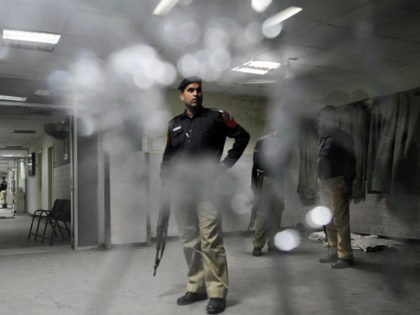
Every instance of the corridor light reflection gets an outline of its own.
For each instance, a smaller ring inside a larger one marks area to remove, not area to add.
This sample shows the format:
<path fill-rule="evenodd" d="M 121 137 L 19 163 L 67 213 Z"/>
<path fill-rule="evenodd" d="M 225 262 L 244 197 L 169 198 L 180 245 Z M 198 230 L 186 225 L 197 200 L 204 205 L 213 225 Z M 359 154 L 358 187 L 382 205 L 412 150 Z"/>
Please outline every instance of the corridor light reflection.
<path fill-rule="evenodd" d="M 290 251 L 297 247 L 300 243 L 301 239 L 300 235 L 297 230 L 291 229 L 287 229 L 285 230 L 280 232 L 276 234 L 274 239 L 275 245 L 278 249 L 285 251 Z"/>
<path fill-rule="evenodd" d="M 263 12 L 269 7 L 272 2 L 272 0 L 252 0 L 251 3 L 253 9 L 257 12 Z"/>
<path fill-rule="evenodd" d="M 232 198 L 231 203 L 231 207 L 234 213 L 239 214 L 237 215 L 242 215 L 246 214 L 251 213 L 252 209 L 252 200 L 249 196 L 242 194 L 237 194 Z"/>
<path fill-rule="evenodd" d="M 315 228 L 320 227 L 327 224 L 331 221 L 332 217 L 332 213 L 330 209 L 324 206 L 318 206 L 308 211 L 305 218 L 307 223 L 310 227 Z"/>

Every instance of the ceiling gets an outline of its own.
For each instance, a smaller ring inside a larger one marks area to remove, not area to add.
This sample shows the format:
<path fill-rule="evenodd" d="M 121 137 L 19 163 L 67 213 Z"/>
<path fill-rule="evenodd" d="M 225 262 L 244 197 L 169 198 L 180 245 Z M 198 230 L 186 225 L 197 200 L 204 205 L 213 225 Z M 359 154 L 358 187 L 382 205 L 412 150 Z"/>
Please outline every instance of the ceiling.
<path fill-rule="evenodd" d="M 110 93 L 116 92 L 121 85 L 115 81 L 131 78 L 139 89 L 159 87 L 174 87 L 180 76 L 196 71 L 205 79 L 205 90 L 244 95 L 275 96 L 279 93 L 298 93 L 307 95 L 315 104 L 328 102 L 338 104 L 413 88 L 420 87 L 420 0 L 329 0 L 273 1 L 265 12 L 257 13 L 251 7 L 251 1 L 237 0 L 181 0 L 167 16 L 151 15 L 159 0 L 0 0 L 0 29 L 16 29 L 57 33 L 62 35 L 58 45 L 51 51 L 7 47 L 0 41 L 0 94 L 28 97 L 27 101 L 14 117 L 10 112 L 9 122 L 5 124 L 6 107 L 14 107 L 15 102 L 1 102 L 0 147 L 26 145 L 40 134 L 15 135 L 13 130 L 25 128 L 39 130 L 51 114 L 41 115 L 42 110 L 70 106 L 69 92 L 81 88 L 94 96 L 101 84 Z M 283 23 L 281 34 L 268 40 L 261 35 L 261 25 L 264 20 L 290 5 L 301 6 L 304 10 Z M 281 62 L 282 66 L 268 75 L 262 76 L 231 72 L 232 68 L 251 59 L 261 59 Z M 36 90 L 49 90 L 51 95 L 36 95 Z"/>

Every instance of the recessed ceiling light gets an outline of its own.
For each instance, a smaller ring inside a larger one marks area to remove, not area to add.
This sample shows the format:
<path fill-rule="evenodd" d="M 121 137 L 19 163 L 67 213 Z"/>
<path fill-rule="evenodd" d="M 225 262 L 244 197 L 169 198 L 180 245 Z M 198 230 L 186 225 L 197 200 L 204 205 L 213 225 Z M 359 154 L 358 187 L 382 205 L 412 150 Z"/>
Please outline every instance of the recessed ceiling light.
<path fill-rule="evenodd" d="M 251 60 L 238 67 L 233 68 L 232 70 L 235 71 L 249 73 L 254 74 L 263 75 L 267 73 L 272 70 L 279 68 L 281 64 L 276 62 L 264 61 L 255 61 Z"/>
<path fill-rule="evenodd" d="M 177 4 L 179 0 L 161 0 L 154 10 L 153 13 L 155 15 L 164 15 L 168 14 L 170 10 L 172 10 L 175 5 Z"/>
<path fill-rule="evenodd" d="M 27 98 L 26 97 L 22 97 L 6 95 L 0 95 L 0 100 L 8 101 L 25 102 Z"/>
<path fill-rule="evenodd" d="M 293 6 L 281 11 L 267 19 L 265 21 L 263 24 L 263 27 L 267 27 L 267 28 L 276 26 L 284 21 L 289 18 L 303 10 L 301 7 L 295 7 Z"/>
<path fill-rule="evenodd" d="M 50 90 L 42 89 L 37 89 L 34 94 L 38 96 L 51 96 L 51 94 L 52 94 Z"/>
<path fill-rule="evenodd" d="M 30 32 L 26 31 L 3 29 L 3 40 L 4 44 L 14 47 L 23 48 L 27 48 L 51 51 L 55 46 L 58 42 L 61 36 L 59 34 L 36 32 Z"/>
<path fill-rule="evenodd" d="M 246 82 L 245 83 L 245 84 L 252 85 L 256 85 L 269 84 L 273 84 L 277 82 L 276 80 L 268 80 L 259 79 L 255 80 L 250 80 Z"/>

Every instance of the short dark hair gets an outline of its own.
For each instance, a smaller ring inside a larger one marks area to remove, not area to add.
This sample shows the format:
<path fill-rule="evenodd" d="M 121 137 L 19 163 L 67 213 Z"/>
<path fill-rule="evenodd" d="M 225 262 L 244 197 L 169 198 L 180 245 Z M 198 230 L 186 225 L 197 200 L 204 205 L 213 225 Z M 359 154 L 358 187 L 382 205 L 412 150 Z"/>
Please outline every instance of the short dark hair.
<path fill-rule="evenodd" d="M 194 83 L 199 83 L 201 86 L 202 81 L 201 78 L 200 78 L 196 76 L 193 76 L 185 78 L 179 83 L 178 88 L 178 90 L 181 92 L 185 91 L 184 90 L 189 84 Z"/>

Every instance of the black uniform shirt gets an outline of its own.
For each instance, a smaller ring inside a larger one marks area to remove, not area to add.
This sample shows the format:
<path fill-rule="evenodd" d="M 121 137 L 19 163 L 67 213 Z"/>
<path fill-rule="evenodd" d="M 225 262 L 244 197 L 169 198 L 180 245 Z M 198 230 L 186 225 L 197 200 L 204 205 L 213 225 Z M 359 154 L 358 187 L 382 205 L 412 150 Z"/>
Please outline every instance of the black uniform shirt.
<path fill-rule="evenodd" d="M 234 143 L 223 162 L 227 167 L 231 167 L 241 156 L 249 141 L 249 133 L 233 120 L 233 119 L 228 113 L 218 110 L 201 107 L 192 118 L 188 117 L 185 112 L 175 117 L 169 122 L 166 147 L 163 156 L 162 167 L 162 171 L 168 166 L 173 159 L 185 158 L 197 156 L 209 157 L 219 162 L 223 152 L 226 137 L 235 138 Z"/>
<path fill-rule="evenodd" d="M 251 186 L 254 190 L 257 189 L 259 176 L 267 176 L 278 182 L 283 179 L 285 170 L 289 166 L 291 155 L 291 148 L 292 144 L 290 139 L 284 135 L 281 135 L 277 132 L 273 132 L 260 138 L 255 145 L 253 157 L 253 164 L 251 174 Z"/>
<path fill-rule="evenodd" d="M 356 163 L 354 149 L 354 141 L 350 134 L 340 129 L 336 128 L 326 137 L 321 138 L 320 143 L 318 165 L 318 174 L 321 179 L 326 179 L 339 176 L 343 176 L 350 182 L 354 180 L 356 171 L 355 170 L 355 165 Z"/>

